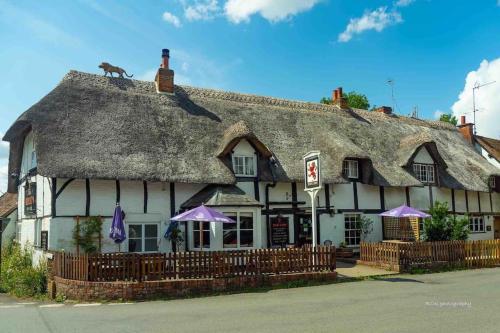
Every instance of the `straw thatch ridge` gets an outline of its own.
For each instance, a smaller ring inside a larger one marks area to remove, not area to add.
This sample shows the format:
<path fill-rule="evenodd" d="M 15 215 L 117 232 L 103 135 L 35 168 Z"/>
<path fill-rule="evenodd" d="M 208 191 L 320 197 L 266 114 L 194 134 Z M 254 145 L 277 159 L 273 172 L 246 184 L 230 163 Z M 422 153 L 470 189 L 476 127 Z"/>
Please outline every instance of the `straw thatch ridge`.
<path fill-rule="evenodd" d="M 236 180 L 232 172 L 218 155 L 224 150 L 224 143 L 228 144 L 238 137 L 253 137 L 268 149 L 276 159 L 274 176 L 277 181 L 303 181 L 302 155 L 313 149 L 321 149 L 323 181 L 329 183 L 347 182 L 342 176 L 342 160 L 348 157 L 370 160 L 373 166 L 372 184 L 388 186 L 422 186 L 407 170 L 401 167 L 398 151 L 403 140 L 412 135 L 426 136 L 425 142 L 433 142 L 448 167 L 442 184 L 457 188 L 488 191 L 486 180 L 489 175 L 500 173 L 473 149 L 453 126 L 448 124 L 354 109 L 342 110 L 335 106 L 181 86 L 175 86 L 175 94 L 158 94 L 153 82 L 123 79 L 71 71 L 56 88 L 21 116 L 7 132 L 3 139 L 14 142 L 30 126 L 34 133 L 38 158 L 38 172 L 49 177 L 120 179 L 223 184 L 233 184 Z M 405 151 L 417 150 L 422 143 L 418 139 L 414 144 L 405 143 Z M 10 174 L 19 169 L 19 163 L 11 163 Z"/>

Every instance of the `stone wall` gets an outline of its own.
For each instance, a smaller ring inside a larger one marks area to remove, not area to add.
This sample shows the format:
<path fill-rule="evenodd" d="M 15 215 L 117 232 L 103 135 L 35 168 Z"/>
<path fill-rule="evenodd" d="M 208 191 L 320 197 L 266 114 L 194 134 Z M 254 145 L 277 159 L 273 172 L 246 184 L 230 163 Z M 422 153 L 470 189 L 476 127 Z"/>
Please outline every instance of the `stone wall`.
<path fill-rule="evenodd" d="M 308 273 L 301 273 L 277 275 L 257 276 L 243 276 L 227 278 L 207 279 L 166 280 L 160 281 L 130 282 L 116 281 L 118 282 L 94 282 L 70 280 L 56 277 L 49 283 L 50 289 L 49 295 L 53 297 L 59 294 L 64 295 L 69 299 L 85 301 L 106 300 L 142 300 L 158 298 L 172 298 L 210 294 L 219 292 L 243 290 L 249 288 L 254 288 L 268 286 L 276 286 L 292 282 L 302 281 L 313 282 L 333 282 L 336 278 L 337 272 L 310 272 Z"/>

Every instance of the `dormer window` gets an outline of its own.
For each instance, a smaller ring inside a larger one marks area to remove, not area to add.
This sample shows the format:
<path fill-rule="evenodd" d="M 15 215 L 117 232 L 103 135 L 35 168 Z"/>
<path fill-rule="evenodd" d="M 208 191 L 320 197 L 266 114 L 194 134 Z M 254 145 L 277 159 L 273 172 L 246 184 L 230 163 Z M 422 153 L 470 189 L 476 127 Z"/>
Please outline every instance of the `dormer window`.
<path fill-rule="evenodd" d="M 489 179 L 489 185 L 490 189 L 495 189 L 496 187 L 496 178 L 495 176 L 491 176 Z"/>
<path fill-rule="evenodd" d="M 427 164 L 415 163 L 414 162 L 413 167 L 414 174 L 417 179 L 423 183 L 434 183 L 435 181 L 435 169 L 433 164 Z"/>
<path fill-rule="evenodd" d="M 344 176 L 350 179 L 357 179 L 359 178 L 358 165 L 358 161 L 356 160 L 344 160 L 343 163 L 343 172 Z"/>
<path fill-rule="evenodd" d="M 233 168 L 235 176 L 248 177 L 255 177 L 256 175 L 256 161 L 255 156 L 237 156 L 233 155 Z"/>

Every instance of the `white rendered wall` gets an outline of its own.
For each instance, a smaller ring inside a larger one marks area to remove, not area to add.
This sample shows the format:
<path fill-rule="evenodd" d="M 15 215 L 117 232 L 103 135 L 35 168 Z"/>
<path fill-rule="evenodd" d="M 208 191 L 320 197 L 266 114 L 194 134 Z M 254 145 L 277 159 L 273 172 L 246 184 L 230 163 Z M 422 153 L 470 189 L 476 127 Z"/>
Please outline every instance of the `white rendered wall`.
<path fill-rule="evenodd" d="M 428 151 L 425 147 L 421 147 L 418 152 L 413 159 L 414 163 L 430 164 L 434 164 L 434 161 Z"/>

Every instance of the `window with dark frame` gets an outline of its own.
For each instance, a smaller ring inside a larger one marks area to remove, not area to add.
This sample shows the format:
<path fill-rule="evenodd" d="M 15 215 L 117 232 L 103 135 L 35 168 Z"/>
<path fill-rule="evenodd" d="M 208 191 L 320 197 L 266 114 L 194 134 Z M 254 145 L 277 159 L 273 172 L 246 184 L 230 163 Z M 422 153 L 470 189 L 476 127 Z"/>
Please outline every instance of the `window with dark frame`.
<path fill-rule="evenodd" d="M 495 176 L 491 176 L 489 179 L 489 185 L 490 189 L 495 189 L 496 187 L 496 178 Z"/>
<path fill-rule="evenodd" d="M 469 218 L 469 230 L 473 233 L 480 232 L 484 232 L 485 230 L 484 218 L 481 216 L 475 216 Z"/>
<path fill-rule="evenodd" d="M 201 232 L 203 232 L 203 248 L 210 248 L 210 222 L 203 222 L 193 221 L 193 245 L 195 249 L 200 249 L 200 229 L 201 227 Z"/>
<path fill-rule="evenodd" d="M 28 216 L 31 216 L 36 215 L 36 182 L 30 181 L 26 181 L 24 188 L 25 189 L 24 194 L 24 214 Z"/>
<path fill-rule="evenodd" d="M 414 163 L 413 166 L 413 171 L 416 178 L 423 183 L 427 183 L 430 184 L 435 183 L 435 168 L 433 164 L 428 164 Z"/>
<path fill-rule="evenodd" d="M 343 172 L 344 176 L 351 179 L 355 179 L 359 178 L 359 173 L 358 166 L 359 164 L 357 160 L 349 160 L 347 159 L 343 161 Z"/>

